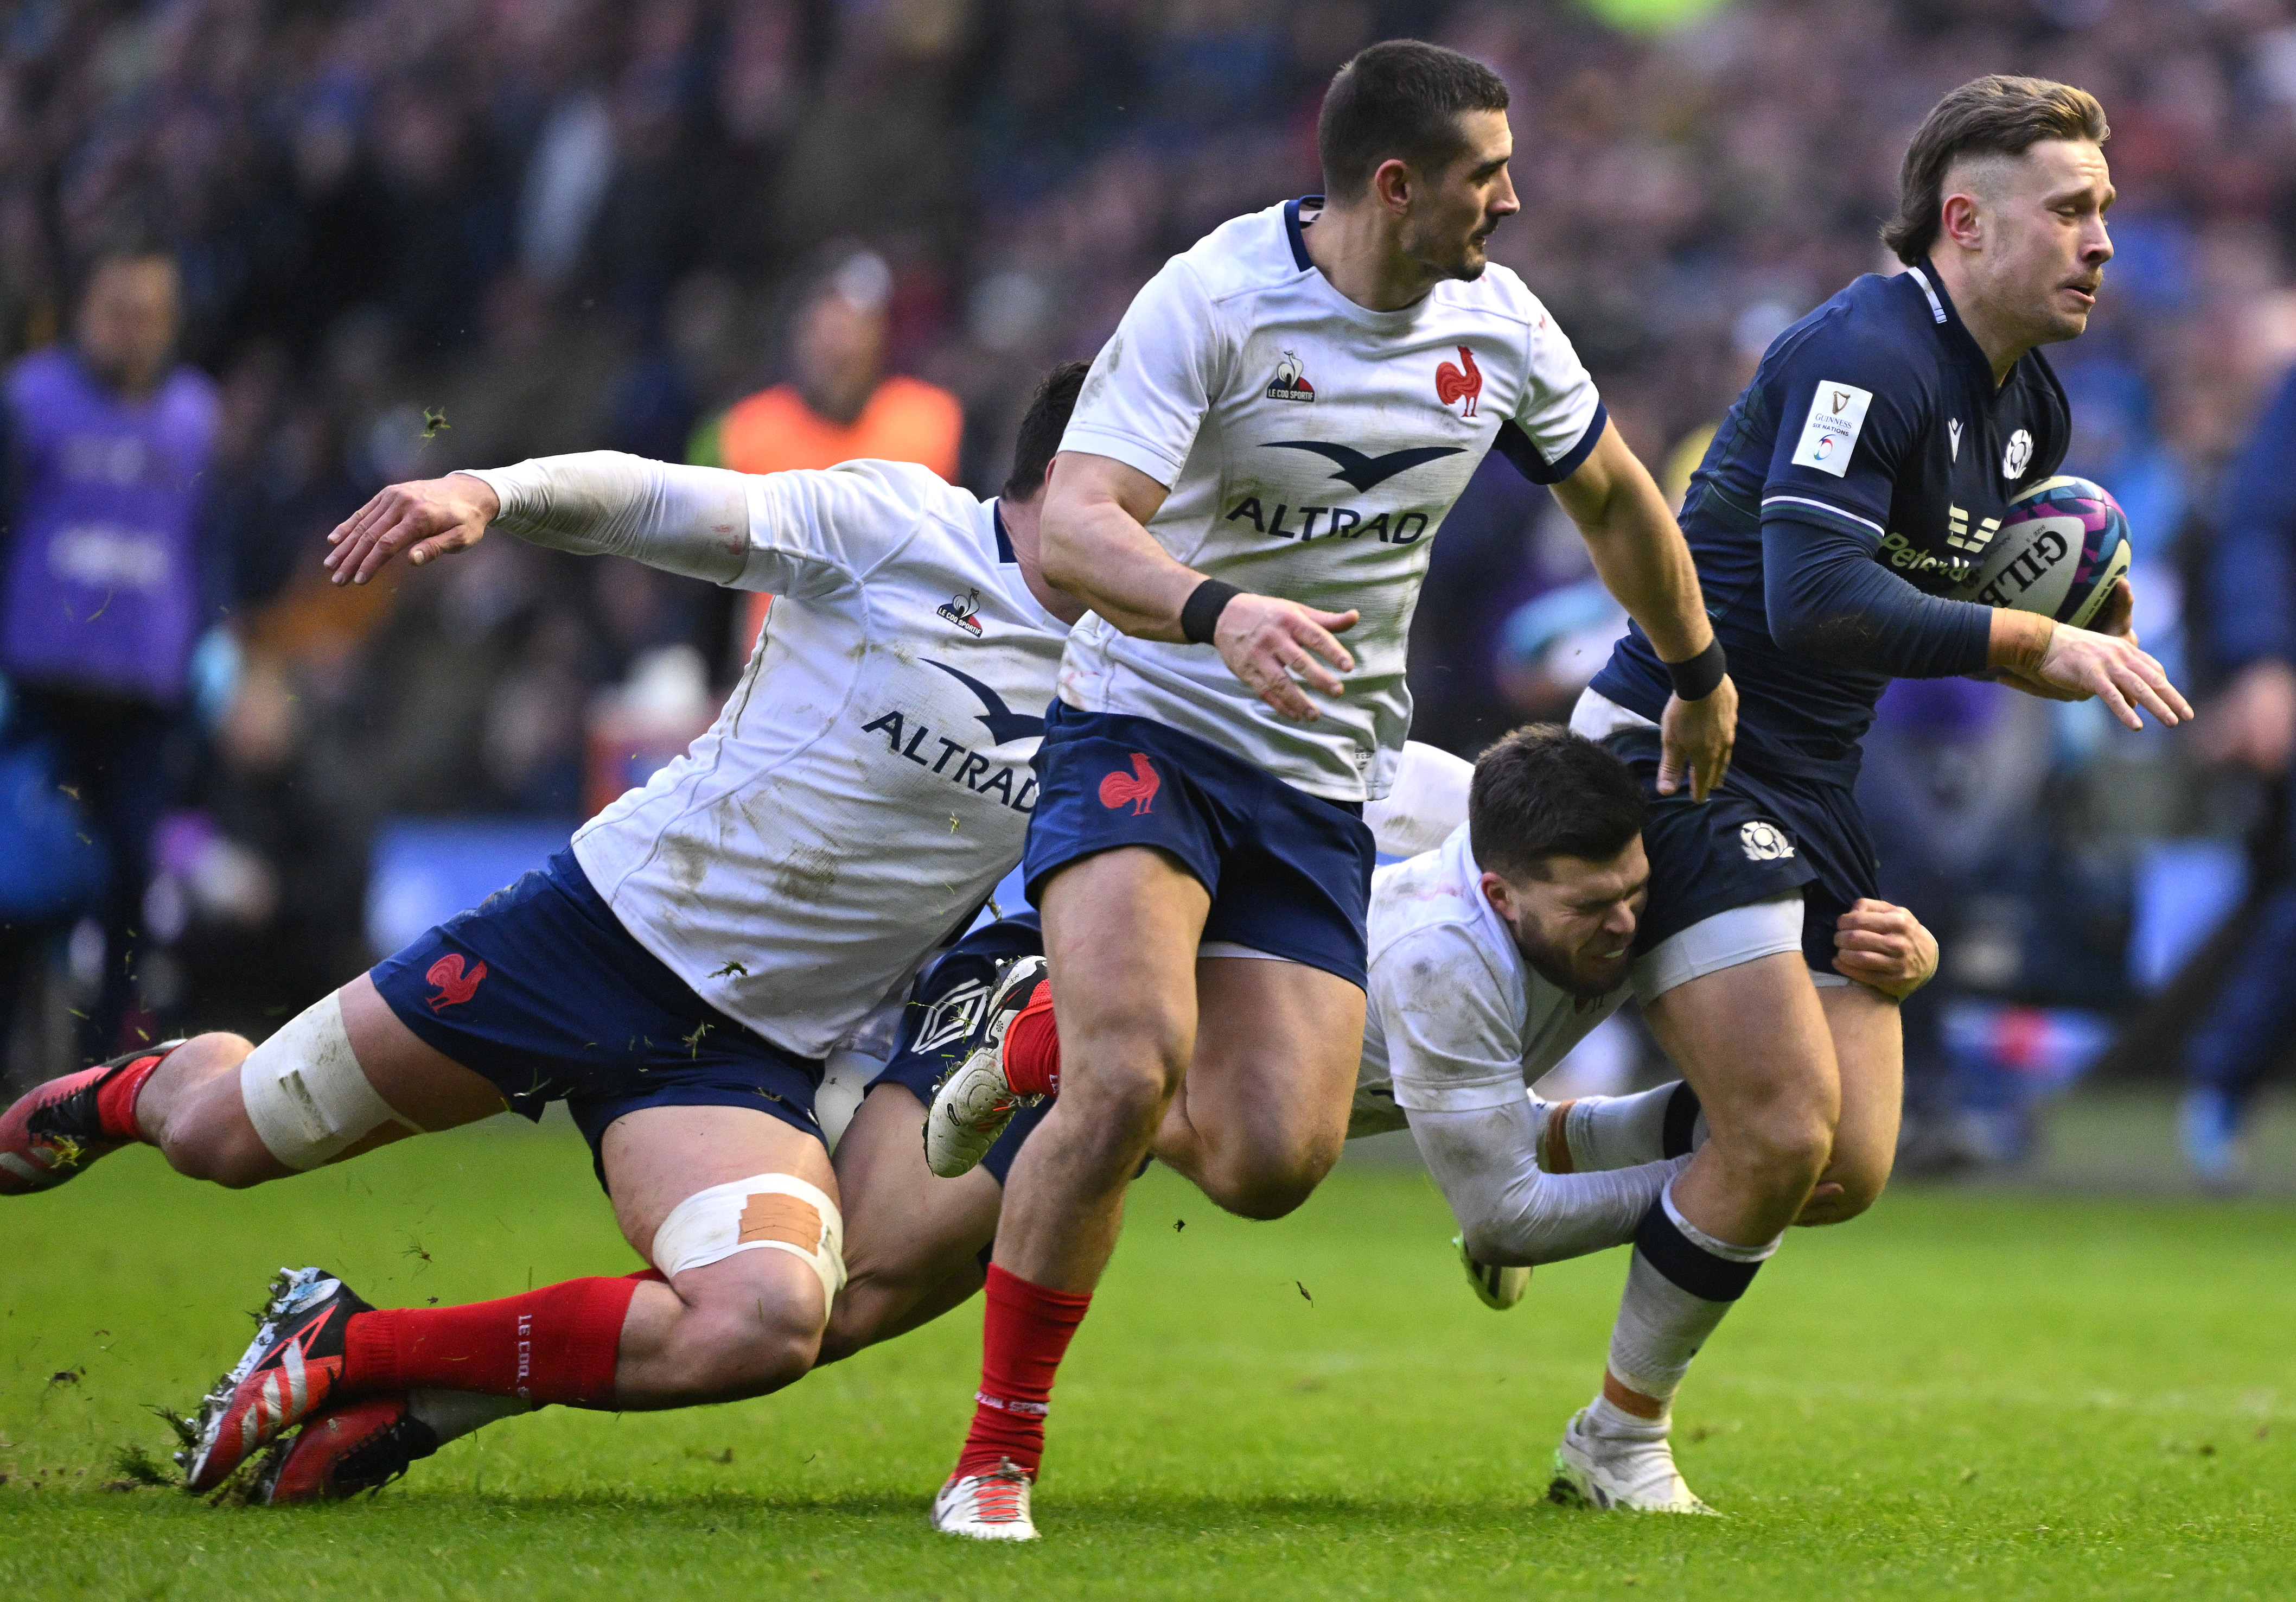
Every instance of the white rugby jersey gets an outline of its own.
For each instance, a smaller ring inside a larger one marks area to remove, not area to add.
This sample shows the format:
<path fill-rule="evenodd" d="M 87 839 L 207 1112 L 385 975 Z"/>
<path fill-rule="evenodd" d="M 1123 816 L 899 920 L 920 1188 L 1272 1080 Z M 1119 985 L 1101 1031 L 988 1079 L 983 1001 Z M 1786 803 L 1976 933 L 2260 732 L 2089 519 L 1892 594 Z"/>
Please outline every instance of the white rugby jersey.
<path fill-rule="evenodd" d="M 650 516 L 695 485 L 715 486 L 669 516 L 714 530 L 727 565 L 709 577 L 776 596 L 763 636 L 715 726 L 644 785 L 618 799 L 573 836 L 576 859 L 631 934 L 708 1001 L 788 1051 L 823 1056 L 970 916 L 1019 859 L 1037 788 L 1030 767 L 1068 628 L 1029 595 L 993 507 L 919 466 L 858 460 L 829 470 L 744 475 L 646 463 Z M 505 528 L 524 533 L 516 500 L 527 465 L 480 474 L 504 497 Z"/>
<path fill-rule="evenodd" d="M 1467 1112 L 1521 1101 L 1529 1085 L 1555 1067 L 1580 1040 L 1619 1008 L 1645 977 L 1648 957 L 1637 962 L 1618 990 L 1585 1002 L 1538 974 L 1524 960 L 1512 932 L 1482 893 L 1465 823 L 1461 823 L 1439 848 L 1375 871 L 1369 910 L 1369 978 L 1365 1031 L 1350 1133 L 1357 1135 L 1405 1127 L 1402 1111 Z"/>
<path fill-rule="evenodd" d="M 1605 412 L 1570 343 L 1513 272 L 1494 264 L 1475 282 L 1444 281 L 1410 308 L 1374 313 L 1343 297 L 1310 261 L 1302 235 L 1321 208 L 1313 196 L 1228 222 L 1168 264 L 1137 295 L 1089 373 L 1061 448 L 1124 461 L 1170 489 L 1148 530 L 1176 560 L 1241 588 L 1363 617 L 1342 638 L 1357 662 L 1341 697 L 1309 693 L 1322 718 L 1308 724 L 1282 718 L 1231 674 L 1213 647 L 1133 639 L 1091 614 L 1071 634 L 1059 694 L 1079 710 L 1144 715 L 1245 757 L 1312 795 L 1353 802 L 1384 795 L 1411 719 L 1405 672 L 1406 636 L 1432 538 L 1480 462 L 1495 444 L 1536 482 L 1555 482 L 1573 472 L 1602 433 Z"/>

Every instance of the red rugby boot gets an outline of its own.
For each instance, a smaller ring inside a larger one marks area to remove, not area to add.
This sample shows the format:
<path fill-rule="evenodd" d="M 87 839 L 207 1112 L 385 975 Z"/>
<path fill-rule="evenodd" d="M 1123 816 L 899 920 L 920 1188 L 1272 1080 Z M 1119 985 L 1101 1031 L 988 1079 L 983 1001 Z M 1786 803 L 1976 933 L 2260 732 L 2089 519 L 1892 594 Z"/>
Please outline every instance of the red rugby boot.
<path fill-rule="evenodd" d="M 46 1081 L 26 1093 L 0 1115 L 0 1195 L 23 1195 L 53 1188 L 76 1177 L 96 1160 L 141 1138 L 132 1119 L 135 1097 L 159 1063 L 184 1040 L 175 1039 L 121 1055 L 78 1072 Z"/>
<path fill-rule="evenodd" d="M 412 1463 L 436 1453 L 439 1440 L 431 1426 L 414 1417 L 404 1393 L 361 1397 L 316 1413 L 291 1439 L 276 1442 L 258 1479 L 253 1499 L 262 1506 L 340 1500 L 362 1492 L 377 1491 L 406 1473 Z"/>
<path fill-rule="evenodd" d="M 193 1493 L 214 1490 L 261 1447 L 328 1407 L 344 1376 L 346 1329 L 352 1317 L 373 1310 L 324 1269 L 310 1267 L 282 1271 L 261 1313 L 259 1332 L 241 1360 L 201 1403 L 193 1443 L 176 1456 Z"/>

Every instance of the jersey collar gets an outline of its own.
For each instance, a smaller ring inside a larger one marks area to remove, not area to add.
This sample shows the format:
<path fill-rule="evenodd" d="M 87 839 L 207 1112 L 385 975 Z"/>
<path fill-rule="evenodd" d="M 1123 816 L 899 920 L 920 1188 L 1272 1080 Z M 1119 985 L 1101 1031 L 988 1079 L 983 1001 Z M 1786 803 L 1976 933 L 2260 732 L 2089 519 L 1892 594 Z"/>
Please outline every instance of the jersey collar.
<path fill-rule="evenodd" d="M 997 578 L 1007 597 L 1042 631 L 1055 636 L 1066 636 L 1070 627 L 1045 609 L 1027 585 L 1001 514 L 1000 497 L 993 497 L 980 503 L 988 532 L 993 537 L 999 567 Z"/>
<path fill-rule="evenodd" d="M 1994 388 L 1991 364 L 1963 321 L 1931 259 L 1924 256 L 1921 263 L 1907 267 L 1905 275 L 1915 283 L 1923 294 L 1929 314 L 1937 328 L 1939 338 L 1954 355 L 1982 374 L 1988 391 Z"/>
<path fill-rule="evenodd" d="M 1314 264 L 1305 246 L 1301 214 L 1303 208 L 1313 207 L 1319 209 L 1324 203 L 1324 196 L 1316 194 L 1293 199 L 1284 204 L 1283 214 L 1289 244 L 1296 267 L 1302 271 L 1313 270 Z"/>
<path fill-rule="evenodd" d="M 1282 209 L 1288 243 L 1296 269 L 1306 275 L 1314 292 L 1331 311 L 1377 334 L 1392 335 L 1411 332 L 1423 310 L 1434 303 L 1441 284 L 1433 285 L 1421 299 L 1406 307 L 1383 312 L 1362 307 L 1341 293 L 1314 263 L 1306 248 L 1303 229 L 1314 220 L 1312 214 L 1303 221 L 1302 211 L 1310 208 L 1321 209 L 1326 201 L 1323 195 L 1308 195 L 1285 202 Z"/>

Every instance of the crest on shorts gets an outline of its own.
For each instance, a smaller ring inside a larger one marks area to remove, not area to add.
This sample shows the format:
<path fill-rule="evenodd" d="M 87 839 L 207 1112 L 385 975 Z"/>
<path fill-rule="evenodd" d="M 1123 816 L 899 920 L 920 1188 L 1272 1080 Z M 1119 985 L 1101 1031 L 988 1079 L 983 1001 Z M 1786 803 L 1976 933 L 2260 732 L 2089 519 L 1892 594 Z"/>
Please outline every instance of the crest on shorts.
<path fill-rule="evenodd" d="M 1284 349 L 1272 380 L 1265 392 L 1267 398 L 1284 400 L 1312 403 L 1316 398 L 1316 391 L 1311 382 L 1305 377 L 1301 358 L 1295 350 Z"/>
<path fill-rule="evenodd" d="M 1792 858 L 1795 854 L 1794 847 L 1786 834 L 1773 824 L 1763 821 L 1750 821 L 1742 826 L 1739 833 L 1742 847 L 1750 860 L 1760 862 Z"/>
<path fill-rule="evenodd" d="M 954 1043 L 969 1035 L 979 1021 L 990 988 L 986 981 L 972 980 L 957 985 L 931 1004 L 925 1010 L 909 1050 L 922 1054 Z"/>

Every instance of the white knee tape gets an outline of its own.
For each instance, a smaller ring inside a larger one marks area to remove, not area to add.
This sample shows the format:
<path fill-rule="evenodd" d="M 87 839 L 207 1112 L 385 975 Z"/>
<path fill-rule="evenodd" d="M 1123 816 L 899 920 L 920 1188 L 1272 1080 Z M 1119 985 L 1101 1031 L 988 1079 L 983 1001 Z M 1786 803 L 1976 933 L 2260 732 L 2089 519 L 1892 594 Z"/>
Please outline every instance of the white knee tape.
<path fill-rule="evenodd" d="M 338 994 L 332 993 L 290 1021 L 244 1058 L 240 1072 L 243 1106 L 264 1145 L 279 1162 L 298 1171 L 317 1168 L 379 1128 L 394 1123 L 418 1133 L 420 1128 L 397 1113 L 373 1089 L 348 1043 Z"/>
<path fill-rule="evenodd" d="M 712 1264 L 742 1251 L 758 1249 L 782 1250 L 803 1259 L 817 1275 L 824 1291 L 824 1319 L 847 1276 L 841 1253 L 842 1217 L 836 1204 L 817 1187 L 791 1175 L 767 1173 L 701 1190 L 674 1207 L 657 1229 L 651 1253 L 654 1268 L 672 1278 L 684 1270 Z"/>

